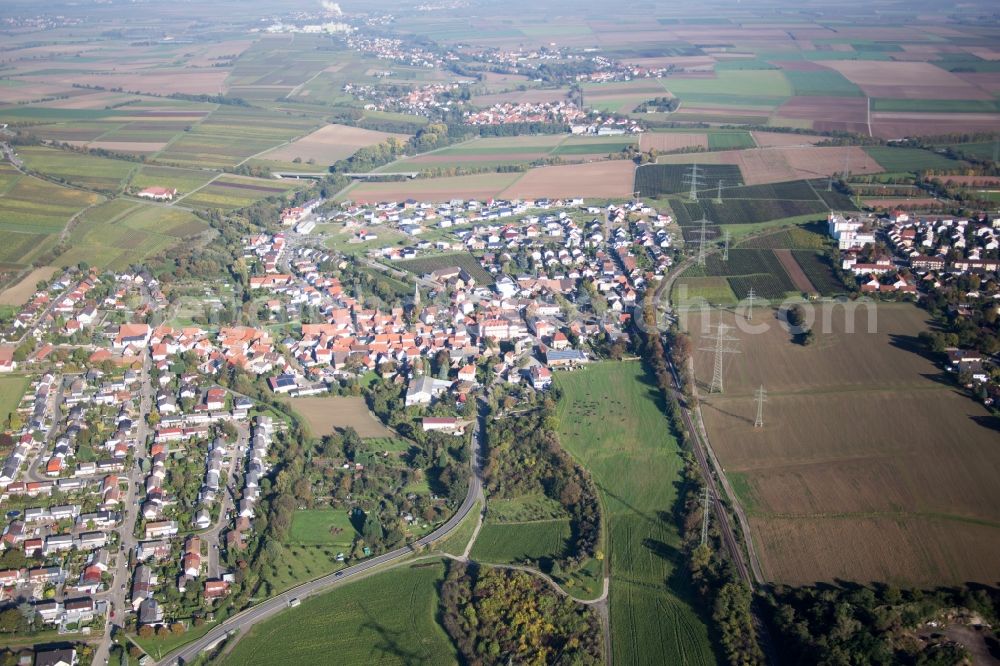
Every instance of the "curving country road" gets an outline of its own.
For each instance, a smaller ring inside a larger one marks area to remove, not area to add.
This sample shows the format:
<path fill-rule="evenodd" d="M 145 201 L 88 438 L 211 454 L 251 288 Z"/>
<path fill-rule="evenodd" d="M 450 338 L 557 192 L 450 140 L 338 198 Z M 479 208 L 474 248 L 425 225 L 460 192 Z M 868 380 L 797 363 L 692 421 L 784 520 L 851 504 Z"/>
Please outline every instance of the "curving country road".
<path fill-rule="evenodd" d="M 451 533 L 474 508 L 483 495 L 482 490 L 480 454 L 482 449 L 483 425 L 484 416 L 481 410 L 472 438 L 473 448 L 470 464 L 470 478 L 468 492 L 462 504 L 453 516 L 439 528 L 411 544 L 295 587 L 235 615 L 215 627 L 203 636 L 172 653 L 157 663 L 161 665 L 175 666 L 192 662 L 205 650 L 218 643 L 233 631 L 243 632 L 287 608 L 292 598 L 303 599 L 357 579 L 373 569 L 402 558 L 421 548 L 441 539 Z"/>

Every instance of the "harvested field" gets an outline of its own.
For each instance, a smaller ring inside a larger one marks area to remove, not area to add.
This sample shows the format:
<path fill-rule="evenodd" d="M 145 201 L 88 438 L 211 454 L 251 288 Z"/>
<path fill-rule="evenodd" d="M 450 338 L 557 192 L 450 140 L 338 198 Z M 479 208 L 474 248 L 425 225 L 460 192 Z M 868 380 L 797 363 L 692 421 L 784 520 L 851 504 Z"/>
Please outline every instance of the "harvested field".
<path fill-rule="evenodd" d="M 853 174 L 881 173 L 883 168 L 863 150 L 858 147 L 794 147 L 767 149 L 752 151 L 740 151 L 740 166 L 747 184 L 778 182 L 778 172 L 770 173 L 768 164 L 779 164 L 783 162 L 793 175 L 791 179 L 824 177 L 843 172 L 846 166 Z M 758 155 L 771 157 L 762 164 L 755 164 Z M 778 153 L 777 158 L 767 153 Z"/>
<path fill-rule="evenodd" d="M 0 305 L 21 306 L 27 303 L 36 290 L 35 285 L 42 280 L 48 280 L 59 271 L 56 267 L 47 266 L 34 269 L 16 284 L 0 292 Z"/>
<path fill-rule="evenodd" d="M 776 132 L 765 132 L 755 131 L 751 133 L 758 146 L 763 148 L 778 147 L 803 146 L 812 145 L 825 140 L 827 137 L 792 133 Z"/>
<path fill-rule="evenodd" d="M 634 163 L 628 160 L 613 160 L 563 166 L 543 167 L 530 170 L 512 185 L 502 192 L 502 196 L 509 198 L 529 198 L 550 197 L 554 198 L 577 197 L 594 198 L 617 197 L 628 197 L 632 192 L 635 167 Z"/>
<path fill-rule="evenodd" d="M 261 159 L 291 163 L 296 157 L 305 162 L 311 159 L 321 164 L 332 164 L 338 160 L 348 157 L 361 148 L 381 143 L 391 136 L 403 141 L 409 139 L 408 135 L 373 131 L 365 129 L 336 124 L 323 126 L 310 134 L 287 145 L 282 146 L 262 155 Z"/>
<path fill-rule="evenodd" d="M 872 134 L 877 137 L 890 139 L 916 135 L 939 135 L 953 133 L 959 128 L 964 132 L 993 132 L 1000 126 L 1000 114 L 982 113 L 931 113 L 909 112 L 872 112 Z"/>
<path fill-rule="evenodd" d="M 640 141 L 640 150 L 645 151 L 651 150 L 670 151 L 693 147 L 700 147 L 708 150 L 708 136 L 703 133 L 652 132 L 643 132 Z"/>
<path fill-rule="evenodd" d="M 790 249 L 775 249 L 772 251 L 788 275 L 796 289 L 805 294 L 810 294 L 817 291 L 796 260 Z"/>
<path fill-rule="evenodd" d="M 343 192 L 340 197 L 362 202 L 398 201 L 410 198 L 421 201 L 434 202 L 447 201 L 454 198 L 471 199 L 485 199 L 498 196 L 522 175 L 517 173 L 503 174 L 488 173 L 465 176 L 428 179 L 418 179 L 399 182 L 368 182 L 360 183 Z"/>
<path fill-rule="evenodd" d="M 49 84 L 70 86 L 75 83 L 92 86 L 100 86 L 107 89 L 118 88 L 125 90 L 164 95 L 168 95 L 176 93 L 217 95 L 223 91 L 224 82 L 230 71 L 228 68 L 211 68 L 199 69 L 166 69 L 146 70 L 139 72 L 112 72 L 91 74 L 75 72 L 67 72 L 62 74 L 37 77 Z"/>
<path fill-rule="evenodd" d="M 394 437 L 395 433 L 382 424 L 369 410 L 363 398 L 356 397 L 326 396 L 316 397 L 293 398 L 286 400 L 298 414 L 303 417 L 315 436 L 319 437 L 333 432 L 334 428 L 353 427 L 362 438 Z"/>
<path fill-rule="evenodd" d="M 840 579 L 863 582 L 881 580 L 903 585 L 932 586 L 974 581 L 993 584 L 1000 576 L 1000 487 L 994 482 L 1000 458 L 995 436 L 1000 425 L 983 407 L 952 387 L 952 378 L 921 354 L 917 336 L 929 326 L 925 313 L 910 304 L 860 305 L 848 319 L 843 305 L 817 313 L 814 344 L 796 345 L 771 312 L 755 312 L 753 325 L 768 324 L 768 330 L 754 334 L 735 328 L 741 354 L 732 356 L 725 371 L 726 393 L 702 396 L 702 413 L 713 447 L 746 510 L 767 579 L 792 584 Z M 753 429 L 754 390 L 763 383 L 768 391 L 763 428 Z M 712 354 L 698 353 L 694 366 L 702 392 L 712 373 Z M 706 347 L 700 320 L 690 318 L 693 347 Z M 710 319 L 736 325 L 736 314 L 715 311 Z M 877 330 L 869 334 L 869 316 Z"/>
<path fill-rule="evenodd" d="M 814 128 L 823 131 L 845 131 L 868 134 L 867 117 L 867 100 L 863 98 L 841 97 L 800 96 L 789 99 L 777 109 L 776 115 L 781 118 L 810 120 Z"/>
<path fill-rule="evenodd" d="M 965 73 L 955 73 L 961 79 L 986 91 L 994 95 L 1000 95 L 1000 72 L 967 72 Z"/>
<path fill-rule="evenodd" d="M 941 202 L 933 198 L 927 197 L 915 197 L 913 198 L 863 198 L 862 200 L 865 206 L 876 208 L 888 209 L 897 208 L 905 208 L 909 209 L 923 207 L 937 207 L 941 205 Z"/>
<path fill-rule="evenodd" d="M 862 89 L 869 97 L 877 97 L 909 99 L 955 99 L 984 100 L 993 99 L 991 94 L 952 73 L 926 62 L 838 60 L 826 62 L 826 66 L 839 72 Z"/>
<path fill-rule="evenodd" d="M 749 185 L 764 184 L 823 177 L 843 172 L 846 165 L 853 174 L 881 173 L 885 170 L 860 147 L 851 146 L 839 147 L 816 147 L 805 145 L 728 151 L 713 153 L 711 157 L 701 154 L 680 154 L 661 157 L 657 162 L 663 164 L 731 164 L 739 166 L 744 182 Z M 707 185 L 705 191 L 712 190 Z"/>

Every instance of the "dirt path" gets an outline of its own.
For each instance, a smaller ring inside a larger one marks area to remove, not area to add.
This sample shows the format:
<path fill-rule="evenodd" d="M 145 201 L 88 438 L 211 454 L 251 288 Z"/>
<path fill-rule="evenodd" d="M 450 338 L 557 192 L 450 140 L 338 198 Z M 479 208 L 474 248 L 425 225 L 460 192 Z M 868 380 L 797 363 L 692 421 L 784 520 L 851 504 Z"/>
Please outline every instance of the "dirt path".
<path fill-rule="evenodd" d="M 774 249 L 773 252 L 791 279 L 797 290 L 807 294 L 816 292 L 815 288 L 789 249 Z"/>

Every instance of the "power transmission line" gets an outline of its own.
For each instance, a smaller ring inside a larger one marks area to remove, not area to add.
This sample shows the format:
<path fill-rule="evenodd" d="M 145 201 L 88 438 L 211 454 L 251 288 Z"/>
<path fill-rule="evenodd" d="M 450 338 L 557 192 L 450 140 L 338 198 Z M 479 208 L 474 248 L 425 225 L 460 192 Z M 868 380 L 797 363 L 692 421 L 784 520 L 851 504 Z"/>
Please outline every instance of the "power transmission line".
<path fill-rule="evenodd" d="M 691 173 L 685 177 L 685 180 L 689 181 L 690 186 L 689 195 L 689 200 L 693 202 L 698 201 L 698 189 L 702 183 L 701 180 L 703 177 L 698 171 L 698 164 L 691 164 Z"/>
<path fill-rule="evenodd" d="M 700 221 L 699 239 L 698 242 L 699 246 L 697 262 L 698 266 L 702 267 L 705 266 L 706 260 L 706 251 L 708 240 L 707 241 L 708 230 L 707 226 L 709 221 L 703 217 Z"/>
<path fill-rule="evenodd" d="M 702 348 L 701 351 L 709 351 L 714 353 L 714 365 L 712 382 L 710 386 L 709 393 L 724 393 L 723 372 L 724 357 L 728 354 L 737 354 L 741 352 L 728 343 L 739 342 L 739 339 L 728 334 L 730 327 L 723 323 L 717 325 L 717 332 L 713 335 L 706 336 L 706 339 L 716 342 L 715 347 L 706 348 Z"/>
<path fill-rule="evenodd" d="M 701 536 L 701 545 L 704 546 L 707 540 L 708 527 L 709 523 L 709 508 L 711 501 L 709 494 L 709 487 L 705 485 L 702 500 L 703 512 L 703 516 Z"/>
<path fill-rule="evenodd" d="M 754 428 L 763 428 L 763 404 L 766 400 L 766 392 L 763 385 L 760 385 L 759 389 L 755 392 L 755 396 L 757 409 L 756 419 L 754 424 Z"/>

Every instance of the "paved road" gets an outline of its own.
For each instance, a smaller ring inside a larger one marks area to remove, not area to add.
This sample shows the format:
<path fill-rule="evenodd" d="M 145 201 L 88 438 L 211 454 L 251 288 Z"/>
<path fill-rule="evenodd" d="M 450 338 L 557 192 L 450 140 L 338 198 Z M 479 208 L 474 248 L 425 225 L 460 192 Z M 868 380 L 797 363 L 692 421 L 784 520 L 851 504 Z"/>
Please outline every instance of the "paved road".
<path fill-rule="evenodd" d="M 120 546 L 113 571 L 113 578 L 110 588 L 101 595 L 110 603 L 109 615 L 104 634 L 95 651 L 93 663 L 97 665 L 105 664 L 109 656 L 112 626 L 124 626 L 127 590 L 131 579 L 128 559 L 138 543 L 134 533 L 139 507 L 138 490 L 143 482 L 140 461 L 146 458 L 149 430 L 146 419 L 151 410 L 153 393 L 150 378 L 151 361 L 149 355 L 145 353 L 140 378 L 140 410 L 137 418 L 136 441 L 133 464 L 125 474 L 128 484 L 128 490 L 122 505 L 125 513 L 119 532 L 120 538 Z"/>
<path fill-rule="evenodd" d="M 214 628 L 201 638 L 172 653 L 157 664 L 171 666 L 189 663 L 198 657 L 203 651 L 216 644 L 232 631 L 237 630 L 243 632 L 287 608 L 292 598 L 303 599 L 356 579 L 376 568 L 411 554 L 416 550 L 439 540 L 451 533 L 474 508 L 482 496 L 481 468 L 482 432 L 480 417 L 477 422 L 473 437 L 473 452 L 470 463 L 470 480 L 467 495 L 459 509 L 450 519 L 435 531 L 423 537 L 412 544 L 364 561 L 340 571 L 300 585 L 237 614 Z"/>

